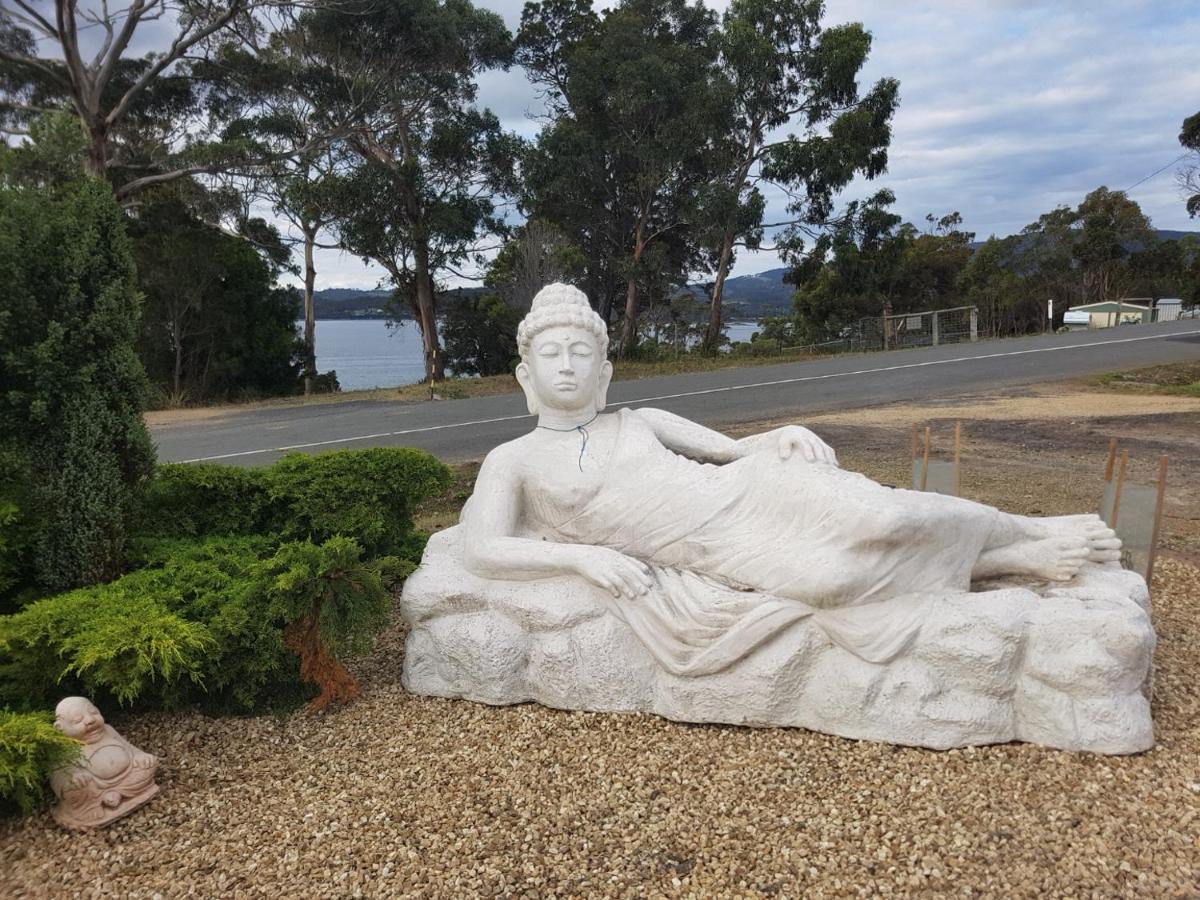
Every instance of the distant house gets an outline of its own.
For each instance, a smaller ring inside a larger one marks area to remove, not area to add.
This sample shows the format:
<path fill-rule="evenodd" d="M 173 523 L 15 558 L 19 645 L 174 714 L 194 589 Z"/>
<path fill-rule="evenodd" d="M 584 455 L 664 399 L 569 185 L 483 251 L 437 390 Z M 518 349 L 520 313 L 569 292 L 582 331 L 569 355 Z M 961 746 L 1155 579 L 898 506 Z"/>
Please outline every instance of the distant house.
<path fill-rule="evenodd" d="M 1180 314 L 1182 309 L 1182 299 L 1178 298 L 1161 298 L 1155 302 L 1155 322 L 1161 322 L 1174 321 L 1180 318 Z"/>
<path fill-rule="evenodd" d="M 1150 305 L 1152 301 L 1148 298 L 1132 298 L 1127 299 L 1104 301 L 1069 308 L 1064 318 L 1064 324 L 1074 324 L 1066 322 L 1066 317 L 1074 313 L 1088 315 L 1087 328 L 1094 329 L 1111 327 L 1121 324 L 1145 324 L 1153 321 L 1153 312 Z M 1079 316 L 1074 316 L 1075 321 L 1079 321 Z"/>

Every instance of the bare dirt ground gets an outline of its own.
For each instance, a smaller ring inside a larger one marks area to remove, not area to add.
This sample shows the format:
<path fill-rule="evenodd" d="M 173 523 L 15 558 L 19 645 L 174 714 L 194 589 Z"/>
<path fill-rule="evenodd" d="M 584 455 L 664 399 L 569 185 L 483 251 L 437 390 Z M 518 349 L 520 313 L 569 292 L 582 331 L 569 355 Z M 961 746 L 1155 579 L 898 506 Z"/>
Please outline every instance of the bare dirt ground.
<path fill-rule="evenodd" d="M 1131 450 L 1133 480 L 1149 480 L 1159 453 L 1171 455 L 1164 554 L 1154 578 L 1156 748 L 1121 759 L 1013 744 L 942 753 L 853 741 L 796 730 L 682 725 L 651 717 L 560 712 L 531 705 L 500 708 L 411 696 L 398 683 L 405 630 L 398 623 L 355 668 L 366 693 L 361 701 L 323 715 L 216 719 L 190 714 L 157 714 L 115 721 L 133 742 L 163 756 L 162 795 L 144 810 L 100 833 L 78 836 L 57 831 L 47 814 L 0 826 L 0 894 L 7 896 L 315 896 L 736 897 L 759 896 L 1200 897 L 1200 412 L 1196 400 L 1092 393 L 1085 401 L 1076 387 L 1019 398 L 985 398 L 933 407 L 895 407 L 829 415 L 807 422 L 837 447 L 842 465 L 894 484 L 906 484 L 912 422 L 933 425 L 936 452 L 948 452 L 955 419 L 964 421 L 963 494 L 1018 513 L 1056 514 L 1096 509 L 1109 436 Z M 452 489 L 420 511 L 426 528 L 454 522 L 478 466 L 465 466 Z"/>

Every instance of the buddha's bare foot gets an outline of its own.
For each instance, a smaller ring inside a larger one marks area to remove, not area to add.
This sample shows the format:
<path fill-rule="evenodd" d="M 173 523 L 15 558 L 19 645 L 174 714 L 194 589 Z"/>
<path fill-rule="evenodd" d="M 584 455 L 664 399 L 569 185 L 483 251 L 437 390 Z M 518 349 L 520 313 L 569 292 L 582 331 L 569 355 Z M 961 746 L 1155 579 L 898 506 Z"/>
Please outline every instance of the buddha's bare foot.
<path fill-rule="evenodd" d="M 1120 560 L 1122 543 L 1115 533 L 1097 514 L 1085 514 L 1026 519 L 1032 525 L 1029 529 L 1031 538 L 1069 537 L 1080 537 L 1087 541 L 1089 551 L 1088 559 L 1093 562 L 1112 562 Z"/>
<path fill-rule="evenodd" d="M 1041 539 L 1022 541 L 984 552 L 971 573 L 974 578 L 1008 575 L 1026 575 L 1052 581 L 1067 581 L 1076 576 L 1092 552 L 1087 540 L 1080 536 L 1060 535 Z"/>

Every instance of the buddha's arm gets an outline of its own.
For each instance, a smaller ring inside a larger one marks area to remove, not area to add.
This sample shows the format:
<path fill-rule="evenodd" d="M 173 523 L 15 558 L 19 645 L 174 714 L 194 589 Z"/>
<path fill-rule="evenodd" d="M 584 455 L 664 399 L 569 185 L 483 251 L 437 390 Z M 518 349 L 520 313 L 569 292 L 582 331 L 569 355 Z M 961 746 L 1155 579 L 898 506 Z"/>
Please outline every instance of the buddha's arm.
<path fill-rule="evenodd" d="M 635 412 L 652 427 L 662 444 L 675 452 L 701 462 L 726 463 L 762 450 L 767 446 L 785 460 L 795 453 L 798 458 L 811 462 L 823 462 L 836 465 L 836 456 L 831 448 L 810 430 L 799 426 L 787 426 L 737 441 L 692 421 L 659 409 L 642 408 Z"/>
<path fill-rule="evenodd" d="M 639 561 L 607 548 L 514 537 L 520 512 L 519 499 L 525 486 L 516 463 L 493 451 L 485 461 L 479 473 L 473 494 L 463 514 L 464 538 L 464 563 L 468 570 L 481 577 L 515 580 L 531 580 L 569 574 L 580 575 L 614 594 L 635 597 L 645 592 L 654 583 L 647 567 Z"/>
<path fill-rule="evenodd" d="M 635 411 L 653 430 L 661 443 L 676 453 L 701 462 L 728 463 L 745 454 L 737 441 L 692 421 L 660 409 L 642 408 Z"/>

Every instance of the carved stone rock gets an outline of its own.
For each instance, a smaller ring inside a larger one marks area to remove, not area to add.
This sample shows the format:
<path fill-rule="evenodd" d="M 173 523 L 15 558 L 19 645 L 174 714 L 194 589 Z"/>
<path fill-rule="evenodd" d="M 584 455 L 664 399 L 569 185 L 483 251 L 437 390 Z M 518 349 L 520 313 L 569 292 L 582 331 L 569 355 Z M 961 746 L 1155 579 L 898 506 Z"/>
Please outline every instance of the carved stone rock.
<path fill-rule="evenodd" d="M 678 675 L 665 669 L 625 620 L 628 604 L 575 575 L 523 582 L 481 579 L 462 566 L 460 526 L 433 535 L 419 570 L 407 580 L 400 603 L 410 629 L 404 661 L 403 684 L 415 693 L 502 705 L 530 701 L 565 709 L 654 713 L 676 721 L 800 727 L 841 736 L 940 749 L 1020 740 L 1063 749 L 1125 755 L 1153 746 L 1148 683 L 1153 643 L 1145 581 L 1113 564 L 1087 564 L 1070 585 L 991 583 L 968 593 L 950 592 L 890 600 L 919 610 L 920 624 L 905 647 L 887 662 L 870 662 L 834 642 L 814 615 L 791 623 L 725 669 L 703 675 Z"/>

